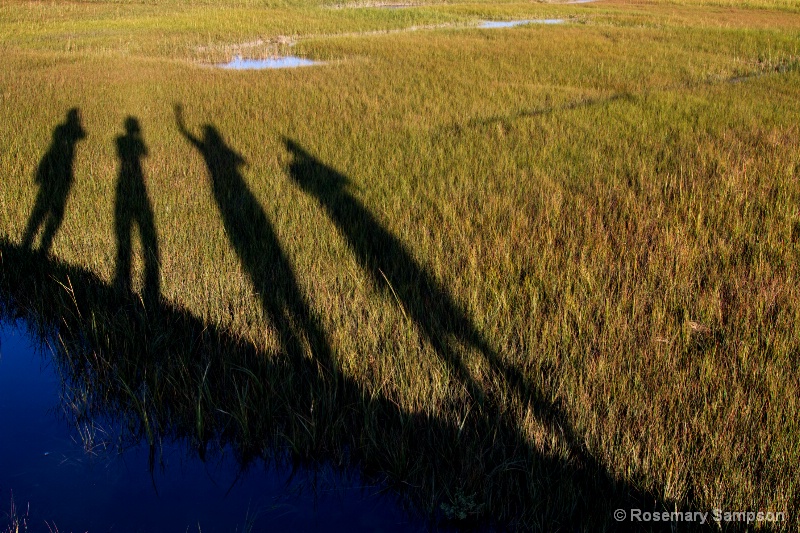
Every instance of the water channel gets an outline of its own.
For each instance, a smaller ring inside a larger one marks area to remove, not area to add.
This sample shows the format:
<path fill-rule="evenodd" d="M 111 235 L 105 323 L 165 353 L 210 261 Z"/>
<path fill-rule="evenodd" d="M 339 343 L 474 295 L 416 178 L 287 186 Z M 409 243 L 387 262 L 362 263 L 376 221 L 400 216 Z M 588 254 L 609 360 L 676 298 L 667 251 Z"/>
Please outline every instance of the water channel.
<path fill-rule="evenodd" d="M 179 439 L 159 442 L 153 450 L 146 442 L 132 442 L 121 438 L 125 428 L 119 427 L 119 422 L 102 415 L 94 417 L 79 412 L 87 403 L 82 387 L 64 376 L 54 352 L 55 339 L 40 341 L 23 320 L 0 322 L 0 531 L 8 531 L 12 500 L 17 520 L 27 522 L 27 531 L 91 532 L 200 531 L 416 531 L 425 529 L 425 523 L 401 509 L 395 498 L 376 485 L 364 482 L 357 472 L 339 470 L 323 465 L 310 469 L 294 467 L 289 461 L 255 461 L 243 470 L 240 462 L 228 446 L 208 451 L 203 461 L 188 443 Z"/>

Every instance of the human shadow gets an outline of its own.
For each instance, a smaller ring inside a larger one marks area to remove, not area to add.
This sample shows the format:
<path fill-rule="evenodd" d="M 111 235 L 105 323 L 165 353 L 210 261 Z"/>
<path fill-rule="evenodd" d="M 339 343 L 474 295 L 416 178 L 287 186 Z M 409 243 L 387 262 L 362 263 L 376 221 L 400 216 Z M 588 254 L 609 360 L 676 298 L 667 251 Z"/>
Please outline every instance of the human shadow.
<path fill-rule="evenodd" d="M 143 297 L 145 302 L 152 303 L 158 300 L 160 293 L 159 253 L 153 211 L 147 192 L 141 162 L 142 158 L 147 156 L 147 148 L 142 138 L 141 129 L 138 119 L 128 116 L 124 122 L 125 134 L 115 138 L 120 167 L 116 190 L 116 196 L 114 214 L 117 249 L 115 277 L 115 286 L 125 292 L 130 292 L 132 283 L 131 275 L 132 261 L 132 226 L 137 225 L 142 243 L 142 251 L 144 262 L 144 280 Z"/>
<path fill-rule="evenodd" d="M 409 315 L 426 339 L 455 374 L 479 406 L 484 420 L 497 418 L 504 407 L 485 399 L 498 391 L 487 391 L 470 372 L 462 357 L 460 348 L 474 349 L 487 360 L 490 374 L 490 382 L 500 387 L 507 386 L 510 393 L 524 408 L 530 408 L 539 420 L 558 427 L 573 448 L 573 452 L 580 456 L 585 455 L 580 440 L 574 437 L 571 426 L 559 406 L 530 384 L 517 368 L 507 362 L 495 351 L 464 310 L 447 291 L 414 257 L 404 244 L 384 227 L 381 223 L 348 189 L 349 178 L 321 162 L 291 139 L 284 139 L 285 145 L 294 158 L 289 168 L 289 175 L 303 190 L 315 197 L 343 236 L 362 268 L 370 277 L 374 284 L 400 305 L 404 313 Z"/>
<path fill-rule="evenodd" d="M 408 503 L 410 511 L 430 518 L 432 531 L 442 524 L 492 530 L 592 531 L 621 529 L 612 516 L 613 509 L 671 510 L 675 507 L 602 470 L 559 457 L 541 455 L 515 433 L 489 430 L 490 419 L 472 417 L 459 424 L 438 413 L 407 412 L 390 399 L 342 375 L 332 376 L 314 360 L 305 357 L 292 361 L 273 356 L 233 333 L 163 299 L 157 303 L 158 312 L 150 312 L 133 294 L 120 292 L 89 270 L 41 255 L 0 238 L 0 319 L 10 316 L 24 319 L 57 347 L 53 355 L 65 388 L 66 409 L 80 426 L 97 422 L 118 435 L 122 448 L 145 442 L 150 446 L 151 469 L 160 459 L 159 442 L 187 441 L 201 460 L 232 449 L 242 470 L 284 461 L 299 469 L 314 469 L 326 464 L 342 470 L 358 468 L 363 480 L 385 486 Z M 637 530 L 674 530 L 667 523 Z"/>
<path fill-rule="evenodd" d="M 193 135 L 185 126 L 181 106 L 175 106 L 176 121 L 179 131 L 203 156 L 209 172 L 214 198 L 219 209 L 226 233 L 260 299 L 262 307 L 275 330 L 282 350 L 295 361 L 304 356 L 307 347 L 319 363 L 329 370 L 333 371 L 333 361 L 327 339 L 319 319 L 312 310 L 295 277 L 292 265 L 282 248 L 276 233 L 266 214 L 249 188 L 238 168 L 246 164 L 245 159 L 228 145 L 215 127 L 209 124 L 204 125 L 202 139 Z"/>
<path fill-rule="evenodd" d="M 77 142 L 87 136 L 82 126 L 78 108 L 72 108 L 67 113 L 65 121 L 54 128 L 50 146 L 40 162 L 34 179 L 39 186 L 39 191 L 22 240 L 22 246 L 31 249 L 40 228 L 44 225 L 39 251 L 48 254 L 54 238 L 63 221 L 67 199 L 74 180 L 73 167 Z"/>

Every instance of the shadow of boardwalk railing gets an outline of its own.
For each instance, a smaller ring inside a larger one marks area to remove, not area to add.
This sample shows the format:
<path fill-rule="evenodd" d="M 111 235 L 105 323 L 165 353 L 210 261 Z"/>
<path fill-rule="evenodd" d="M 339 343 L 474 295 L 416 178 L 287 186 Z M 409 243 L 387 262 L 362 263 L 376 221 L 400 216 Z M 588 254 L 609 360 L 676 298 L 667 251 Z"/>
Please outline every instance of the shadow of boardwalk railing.
<path fill-rule="evenodd" d="M 368 479 L 383 482 L 417 511 L 431 517 L 431 529 L 449 519 L 459 525 L 522 530 L 591 530 L 614 528 L 614 508 L 665 509 L 665 504 L 613 477 L 596 463 L 541 455 L 515 431 L 492 420 L 492 409 L 457 424 L 434 413 L 408 413 L 388 399 L 366 392 L 362 385 L 340 372 L 328 372 L 319 359 L 331 357 L 323 332 L 294 282 L 275 289 L 260 269 L 275 265 L 287 275 L 292 273 L 263 212 L 229 165 L 236 157 L 220 157 L 213 149 L 216 174 L 223 176 L 221 192 L 233 193 L 246 216 L 226 212 L 227 202 L 219 202 L 225 224 L 249 222 L 251 234 L 230 237 L 255 287 L 277 291 L 264 297 L 264 308 L 279 322 L 286 312 L 301 320 L 299 330 L 283 325 L 282 350 L 301 350 L 297 337 L 311 338 L 315 357 L 287 357 L 264 350 L 174 304 L 160 299 L 153 310 L 131 293 L 121 292 L 84 268 L 70 265 L 0 238 L 0 310 L 39 325 L 42 332 L 61 343 L 53 358 L 66 378 L 65 386 L 82 391 L 68 396 L 93 399 L 81 416 L 102 418 L 123 428 L 130 443 L 146 441 L 154 450 L 160 442 L 177 438 L 189 441 L 202 459 L 208 450 L 230 445 L 244 468 L 257 461 L 281 458 L 312 466 L 323 463 L 343 468 L 358 467 Z M 244 249 L 248 244 L 269 252 L 267 265 Z M 212 137 L 199 141 L 226 153 Z M 434 334 L 439 326 L 422 324 Z M 455 309 L 452 321 L 462 320 Z"/>
<path fill-rule="evenodd" d="M 91 273 L 0 239 L 0 301 L 6 312 L 40 325 L 41 330 L 56 335 L 62 345 L 54 357 L 73 387 L 84 389 L 79 396 L 96 400 L 84 415 L 113 420 L 128 431 L 130 441 L 146 441 L 152 446 L 175 437 L 189 440 L 202 458 L 207 447 L 230 445 L 236 452 L 244 468 L 255 460 L 273 458 L 285 450 L 290 459 L 308 464 L 319 462 L 362 469 L 367 478 L 383 481 L 418 510 L 440 520 L 455 506 L 467 519 L 488 525 L 551 530 L 593 530 L 596 525 L 614 524 L 611 513 L 617 507 L 665 508 L 661 504 L 624 483 L 613 480 L 603 470 L 539 455 L 513 433 L 486 434 L 488 420 L 471 419 L 462 428 L 429 414 L 407 413 L 386 399 L 367 394 L 353 380 L 323 371 L 314 359 L 302 358 L 292 361 L 266 353 L 232 333 L 205 322 L 188 311 L 162 301 L 157 312 L 149 312 L 135 295 L 121 293 Z"/>

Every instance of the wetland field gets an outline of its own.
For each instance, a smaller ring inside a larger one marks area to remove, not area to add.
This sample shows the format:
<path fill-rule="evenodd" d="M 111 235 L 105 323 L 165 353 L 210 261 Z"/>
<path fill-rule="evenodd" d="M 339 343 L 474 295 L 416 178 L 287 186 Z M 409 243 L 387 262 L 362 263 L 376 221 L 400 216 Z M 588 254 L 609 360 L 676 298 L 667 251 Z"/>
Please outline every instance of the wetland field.
<path fill-rule="evenodd" d="M 394 529 L 358 520 L 359 506 L 339 506 L 351 519 L 298 529 L 491 531 L 710 530 L 798 531 L 800 520 L 800 6 L 795 0 L 679 0 L 356 2 L 336 0 L 144 0 L 0 1 L 0 385 L 30 374 L 15 356 L 16 331 L 25 331 L 49 377 L 29 392 L 45 396 L 81 454 L 140 452 L 126 460 L 155 492 L 168 455 L 179 448 L 187 465 L 228 464 L 228 477 L 258 492 L 258 473 L 270 467 L 313 480 L 334 476 L 372 487 L 397 516 Z M 78 501 L 58 508 L 44 503 L 77 490 L 64 480 L 45 485 L 62 462 L 24 477 L 0 474 L 0 531 L 146 531 L 128 507 L 113 528 Z M 175 530 L 262 531 L 279 523 L 267 507 L 241 523 L 202 527 L 198 513 L 235 504 L 232 488 L 204 509 L 168 504 L 187 513 Z M 39 445 L 35 431 L 0 442 L 4 465 Z M 22 424 L 14 402 L 0 392 L 0 424 Z"/>

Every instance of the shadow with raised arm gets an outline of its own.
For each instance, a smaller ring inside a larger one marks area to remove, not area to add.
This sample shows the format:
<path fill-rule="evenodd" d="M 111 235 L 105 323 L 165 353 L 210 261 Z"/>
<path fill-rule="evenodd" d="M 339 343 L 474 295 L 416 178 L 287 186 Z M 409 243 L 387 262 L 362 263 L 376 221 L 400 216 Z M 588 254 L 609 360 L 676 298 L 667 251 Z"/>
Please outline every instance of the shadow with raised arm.
<path fill-rule="evenodd" d="M 293 157 L 288 170 L 290 178 L 303 190 L 315 197 L 346 242 L 363 270 L 380 289 L 413 320 L 418 329 L 476 402 L 451 440 L 443 439 L 437 444 L 450 459 L 455 470 L 463 473 L 470 470 L 483 472 L 483 481 L 490 479 L 510 493 L 516 490 L 523 494 L 550 494 L 565 490 L 584 500 L 583 512 L 603 514 L 605 505 L 612 500 L 634 502 L 648 501 L 650 497 L 615 479 L 586 449 L 582 438 L 575 433 L 571 421 L 557 401 L 541 390 L 530 385 L 517 368 L 508 363 L 495 351 L 464 310 L 447 291 L 414 257 L 404 243 L 390 232 L 349 190 L 350 181 L 347 176 L 320 161 L 293 140 L 284 138 L 285 146 Z M 530 434 L 519 425 L 526 411 L 531 414 L 568 450 L 566 461 L 553 458 L 549 453 L 539 453 L 530 441 Z M 464 348 L 476 351 L 487 360 L 490 380 L 473 375 L 463 359 Z M 507 391 L 519 406 L 511 409 L 497 392 Z M 556 515 L 564 511 L 547 507 Z"/>
<path fill-rule="evenodd" d="M 445 363 L 453 370 L 472 397 L 489 415 L 501 406 L 487 404 L 484 400 L 488 393 L 470 372 L 461 355 L 463 348 L 475 350 L 487 360 L 494 383 L 504 383 L 522 405 L 531 408 L 539 419 L 558 426 L 573 441 L 570 427 L 560 409 L 539 390 L 530 386 L 518 369 L 508 363 L 495 351 L 464 310 L 447 291 L 414 257 L 404 244 L 384 227 L 381 222 L 348 190 L 349 179 L 338 171 L 324 164 L 291 139 L 284 139 L 285 145 L 294 158 L 289 169 L 290 178 L 305 191 L 314 196 L 341 233 L 364 271 L 368 274 L 375 285 L 392 297 L 413 320 L 421 332 Z"/>
<path fill-rule="evenodd" d="M 328 342 L 319 319 L 312 310 L 296 279 L 291 262 L 282 248 L 276 233 L 266 214 L 245 181 L 239 169 L 246 164 L 246 160 L 227 144 L 217 129 L 209 124 L 204 125 L 202 138 L 193 135 L 185 126 L 181 106 L 175 106 L 177 129 L 200 153 L 206 162 L 215 201 L 219 209 L 226 233 L 261 302 L 263 309 L 276 332 L 282 350 L 295 361 L 303 356 L 308 348 L 319 363 L 332 371 L 333 363 Z"/>

